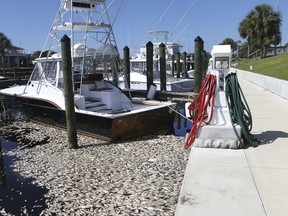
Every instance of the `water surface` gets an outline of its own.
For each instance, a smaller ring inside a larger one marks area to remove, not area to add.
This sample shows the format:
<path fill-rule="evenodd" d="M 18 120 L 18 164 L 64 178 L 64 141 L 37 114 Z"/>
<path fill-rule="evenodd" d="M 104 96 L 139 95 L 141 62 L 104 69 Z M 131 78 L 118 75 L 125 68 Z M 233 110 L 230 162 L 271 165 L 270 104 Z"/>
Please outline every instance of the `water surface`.
<path fill-rule="evenodd" d="M 2 145 L 2 157 L 0 157 L 0 167 L 0 171 L 4 169 L 4 176 L 2 175 L 0 179 L 1 180 L 0 191 L 0 210 L 5 209 L 5 212 L 14 215 L 39 215 L 43 210 L 47 208 L 44 195 L 49 191 L 44 187 L 39 187 L 33 183 L 34 178 L 25 178 L 18 173 L 13 171 L 12 164 L 17 160 L 16 156 L 9 156 L 7 153 L 12 150 L 18 148 L 19 145 L 15 142 L 10 141 L 0 138 Z M 2 164 L 1 162 L 2 158 Z"/>

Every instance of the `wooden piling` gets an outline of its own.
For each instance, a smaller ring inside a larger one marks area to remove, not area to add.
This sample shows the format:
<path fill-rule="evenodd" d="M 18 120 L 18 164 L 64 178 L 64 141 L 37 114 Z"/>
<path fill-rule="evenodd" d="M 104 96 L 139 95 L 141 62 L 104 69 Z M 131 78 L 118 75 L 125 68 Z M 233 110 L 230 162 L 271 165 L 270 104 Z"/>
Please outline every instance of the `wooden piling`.
<path fill-rule="evenodd" d="M 5 173 L 4 164 L 2 153 L 2 144 L 0 139 L 0 187 L 5 187 L 6 185 L 6 177 Z"/>
<path fill-rule="evenodd" d="M 171 60 L 171 73 L 174 78 L 175 72 L 175 64 L 174 63 L 175 59 L 175 55 L 173 54 L 172 53 Z"/>
<path fill-rule="evenodd" d="M 181 67 L 180 58 L 181 57 L 180 52 L 177 52 L 176 57 L 176 74 L 177 78 L 180 78 L 181 71 Z"/>
<path fill-rule="evenodd" d="M 187 70 L 187 53 L 185 52 L 183 52 L 183 77 L 186 78 L 188 77 Z"/>
<path fill-rule="evenodd" d="M 194 93 L 199 93 L 199 91 L 200 91 L 203 79 L 203 45 L 204 43 L 201 37 L 197 36 L 194 41 L 195 43 L 195 55 L 194 72 Z"/>
<path fill-rule="evenodd" d="M 165 91 L 167 90 L 166 85 L 166 54 L 165 49 L 166 47 L 164 43 L 161 43 L 159 46 L 160 63 L 160 81 L 161 85 L 160 88 L 161 90 L 165 90 Z"/>
<path fill-rule="evenodd" d="M 192 61 L 190 53 L 187 57 L 187 61 L 188 59 L 187 64 L 187 71 L 191 70 L 192 69 L 192 65 L 191 61 Z"/>
<path fill-rule="evenodd" d="M 64 89 L 65 105 L 66 123 L 67 127 L 68 139 L 69 148 L 78 148 L 77 140 L 76 121 L 75 113 L 74 98 L 72 74 L 72 68 L 71 51 L 70 38 L 66 35 L 64 35 L 61 39 L 62 62 L 63 68 Z"/>
<path fill-rule="evenodd" d="M 153 44 L 150 40 L 146 45 L 146 57 L 147 71 L 147 75 L 146 73 L 147 79 L 147 92 L 148 92 L 150 87 L 153 83 Z"/>
<path fill-rule="evenodd" d="M 123 49 L 124 57 L 124 75 L 125 87 L 126 89 L 130 89 L 130 51 L 128 47 L 126 45 Z"/>
<path fill-rule="evenodd" d="M 117 63 L 118 59 L 114 56 L 113 58 L 112 56 L 111 62 L 111 66 L 112 74 L 113 84 L 117 86 L 118 86 L 118 80 L 119 82 L 118 73 L 119 72 L 118 61 Z"/>

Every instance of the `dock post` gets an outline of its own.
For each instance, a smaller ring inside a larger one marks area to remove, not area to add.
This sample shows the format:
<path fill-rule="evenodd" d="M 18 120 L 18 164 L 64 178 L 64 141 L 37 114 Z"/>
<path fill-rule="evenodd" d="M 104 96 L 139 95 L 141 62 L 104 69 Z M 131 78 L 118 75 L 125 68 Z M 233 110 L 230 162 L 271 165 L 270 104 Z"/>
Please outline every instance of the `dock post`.
<path fill-rule="evenodd" d="M 185 78 L 189 77 L 188 76 L 187 71 L 187 53 L 185 52 L 183 52 L 183 71 L 184 69 L 182 77 Z"/>
<path fill-rule="evenodd" d="M 76 121 L 75 113 L 74 98 L 73 86 L 72 75 L 72 68 L 71 51 L 70 38 L 65 34 L 61 39 L 62 62 L 63 67 L 64 89 L 65 105 L 66 123 L 67 127 L 68 139 L 69 148 L 78 148 L 77 140 Z"/>
<path fill-rule="evenodd" d="M 150 87 L 153 83 L 153 44 L 150 40 L 146 45 L 146 55 L 147 71 L 147 92 L 148 92 Z"/>
<path fill-rule="evenodd" d="M 6 185 L 6 179 L 4 165 L 2 153 L 2 144 L 0 139 L 0 187 L 5 187 Z"/>
<path fill-rule="evenodd" d="M 176 70 L 177 78 L 180 78 L 181 69 L 180 58 L 180 52 L 177 52 L 176 57 Z"/>
<path fill-rule="evenodd" d="M 126 89 L 130 89 L 130 52 L 129 47 L 125 46 L 123 49 L 124 57 L 124 79 L 125 87 Z"/>
<path fill-rule="evenodd" d="M 166 88 L 166 57 L 165 48 L 166 48 L 164 43 L 161 43 L 159 46 L 160 63 L 160 90 L 166 90 L 164 91 L 168 90 Z"/>
<path fill-rule="evenodd" d="M 174 78 L 175 72 L 175 64 L 174 63 L 175 59 L 175 55 L 173 54 L 172 53 L 171 60 L 171 73 Z"/>
<path fill-rule="evenodd" d="M 188 55 L 187 56 L 187 71 L 191 70 L 190 69 L 192 64 L 191 63 L 191 58 L 190 54 Z"/>
<path fill-rule="evenodd" d="M 194 73 L 194 93 L 199 93 L 202 84 L 203 78 L 203 45 L 204 43 L 201 37 L 199 36 L 197 37 L 196 37 L 194 41 L 195 43 L 195 56 Z"/>
<path fill-rule="evenodd" d="M 192 69 L 192 65 L 191 61 L 192 61 L 190 53 L 187 57 L 187 71 L 188 71 Z"/>
<path fill-rule="evenodd" d="M 116 86 L 118 86 L 118 78 L 119 80 L 118 75 L 119 69 L 118 65 L 118 61 L 117 57 L 113 56 L 115 57 L 112 57 L 111 62 L 111 66 L 112 74 L 113 84 Z"/>

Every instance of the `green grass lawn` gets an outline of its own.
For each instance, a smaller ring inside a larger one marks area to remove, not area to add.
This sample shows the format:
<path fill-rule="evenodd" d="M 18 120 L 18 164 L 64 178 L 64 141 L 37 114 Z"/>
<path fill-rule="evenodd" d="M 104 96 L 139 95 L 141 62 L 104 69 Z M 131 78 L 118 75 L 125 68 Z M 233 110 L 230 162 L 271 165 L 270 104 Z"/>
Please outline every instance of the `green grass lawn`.
<path fill-rule="evenodd" d="M 271 57 L 267 57 L 263 59 L 257 60 L 246 60 L 244 59 L 238 63 L 241 63 L 235 68 L 238 68 L 244 70 L 250 71 L 250 66 L 254 67 L 253 68 L 252 72 L 258 73 L 264 75 L 274 77 L 279 79 L 288 80 L 288 54 L 283 54 Z"/>

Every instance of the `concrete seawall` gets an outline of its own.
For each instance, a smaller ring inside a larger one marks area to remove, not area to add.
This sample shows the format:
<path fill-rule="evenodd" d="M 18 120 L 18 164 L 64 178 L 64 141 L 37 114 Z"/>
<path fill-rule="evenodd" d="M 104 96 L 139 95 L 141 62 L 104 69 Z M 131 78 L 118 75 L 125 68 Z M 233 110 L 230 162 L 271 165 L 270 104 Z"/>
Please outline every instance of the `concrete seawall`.
<path fill-rule="evenodd" d="M 236 69 L 235 69 L 237 72 L 237 76 L 249 81 L 269 91 L 286 99 L 288 99 L 288 81 L 283 80 L 255 73 L 247 71 Z"/>

